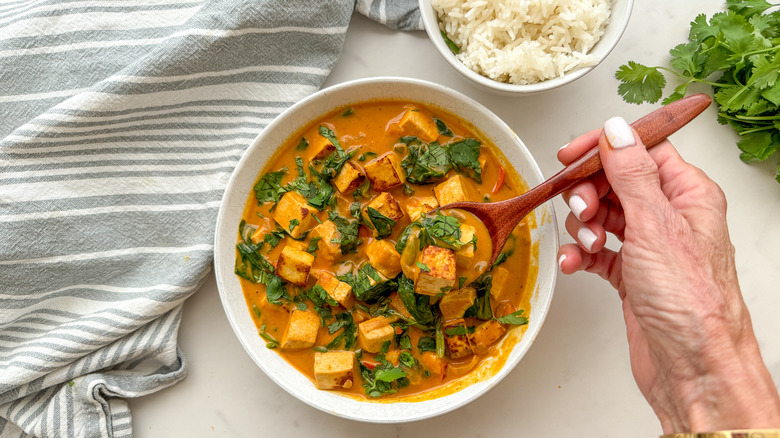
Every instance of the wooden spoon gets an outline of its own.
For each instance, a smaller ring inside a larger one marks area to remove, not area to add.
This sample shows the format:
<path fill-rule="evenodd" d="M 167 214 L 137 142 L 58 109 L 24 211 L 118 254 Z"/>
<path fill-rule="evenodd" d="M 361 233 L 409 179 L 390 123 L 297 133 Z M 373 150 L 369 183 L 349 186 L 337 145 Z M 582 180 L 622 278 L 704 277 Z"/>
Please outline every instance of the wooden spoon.
<path fill-rule="evenodd" d="M 603 169 L 596 141 L 593 148 L 553 176 L 534 188 L 519 196 L 506 200 L 492 203 L 458 202 L 445 205 L 440 209 L 461 209 L 473 214 L 484 223 L 491 237 L 492 249 L 491 264 L 496 260 L 513 229 L 532 210 L 566 190 Z M 653 147 L 685 125 L 706 109 L 711 102 L 711 98 L 704 94 L 695 94 L 674 102 L 652 112 L 636 121 L 632 125 L 647 148 Z"/>

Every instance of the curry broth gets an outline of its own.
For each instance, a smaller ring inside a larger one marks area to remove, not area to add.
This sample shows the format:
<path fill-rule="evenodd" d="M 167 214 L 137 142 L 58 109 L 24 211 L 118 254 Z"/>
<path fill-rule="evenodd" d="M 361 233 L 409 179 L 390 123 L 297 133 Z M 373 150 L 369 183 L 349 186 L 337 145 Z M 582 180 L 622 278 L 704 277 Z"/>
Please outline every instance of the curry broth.
<path fill-rule="evenodd" d="M 399 101 L 371 101 L 336 110 L 308 125 L 285 142 L 273 155 L 259 175 L 285 168 L 289 170 L 280 183 L 284 186 L 296 177 L 296 157 L 301 157 L 306 167 L 310 161 L 310 151 L 298 149 L 301 138 L 312 139 L 319 135 L 319 126 L 324 125 L 335 133 L 344 150 L 359 147 L 352 160 L 361 166 L 385 152 L 394 151 L 401 157 L 405 156 L 408 147 L 398 140 L 404 135 L 397 124 L 401 117 L 410 107 L 442 120 L 454 135 L 451 140 L 441 136 L 442 143 L 474 137 L 481 142 L 480 157 L 485 159 L 481 185 L 470 178 L 461 178 L 472 192 L 480 195 L 477 200 L 501 201 L 519 195 L 526 188 L 521 178 L 496 148 L 484 141 L 477 129 L 444 111 Z M 526 217 L 514 231 L 503 251 L 512 251 L 502 266 L 511 272 L 510 283 L 516 288 L 508 303 L 490 303 L 495 315 L 502 316 L 521 308 L 529 316 L 531 293 L 526 293 L 530 265 L 531 249 L 530 225 Z M 508 354 L 497 342 L 485 354 L 454 360 L 448 358 L 442 375 L 419 373 L 412 373 L 408 376 L 411 384 L 394 394 L 383 396 L 380 400 L 404 398 L 422 400 L 421 394 L 446 385 L 467 374 L 488 357 L 495 359 Z M 250 313 L 257 327 L 276 339 L 281 339 L 289 318 L 289 306 L 271 305 L 265 300 L 265 286 L 239 277 Z M 367 259 L 366 248 L 374 239 L 371 230 L 362 224 L 358 233 L 363 242 L 355 253 L 345 255 L 333 262 L 321 257 L 315 257 L 310 273 L 307 288 L 316 284 L 319 272 L 326 271 L 338 276 L 352 271 Z M 466 275 L 469 283 L 483 270 L 491 253 L 490 240 L 485 227 L 467 212 L 448 212 L 463 222 L 475 224 L 477 240 L 475 259 L 484 265 L 470 267 L 474 272 Z M 248 200 L 243 215 L 244 220 L 260 229 L 273 230 L 277 227 L 272 215 L 272 203 L 258 204 L 253 191 Z M 314 382 L 314 349 L 278 350 L 278 354 Z M 402 207 L 415 198 L 434 196 L 434 184 L 415 185 L 411 194 L 402 186 L 387 190 Z M 336 210 L 340 216 L 350 218 L 349 206 L 356 201 L 352 196 L 346 197 L 336 191 Z M 405 213 L 397 222 L 388 238 L 393 245 L 411 221 Z M 271 251 L 263 250 L 265 257 L 275 266 L 283 248 L 292 238 L 288 235 Z M 408 329 L 414 357 L 419 360 L 417 345 L 423 331 L 413 326 Z M 347 395 L 366 398 L 359 377 L 351 388 L 337 390 Z M 336 336 L 321 327 L 315 345 L 325 345 Z M 355 323 L 370 317 L 363 309 L 353 308 Z M 320 222 L 328 219 L 327 208 L 322 211 L 311 209 Z M 363 352 L 360 361 L 370 364 L 374 360 L 375 354 Z M 359 202 L 363 205 L 379 193 L 372 189 Z M 507 336 L 522 332 L 526 327 L 515 327 Z M 446 176 L 456 174 L 453 169 Z M 420 268 L 411 268 L 417 274 Z"/>

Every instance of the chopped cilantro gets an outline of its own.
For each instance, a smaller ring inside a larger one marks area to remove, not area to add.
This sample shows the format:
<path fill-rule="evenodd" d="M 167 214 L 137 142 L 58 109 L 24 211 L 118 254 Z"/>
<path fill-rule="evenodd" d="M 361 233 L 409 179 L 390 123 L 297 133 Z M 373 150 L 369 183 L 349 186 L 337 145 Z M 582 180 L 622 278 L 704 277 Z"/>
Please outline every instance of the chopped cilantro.
<path fill-rule="evenodd" d="M 517 311 L 504 316 L 496 318 L 496 320 L 503 324 L 520 325 L 524 325 L 528 324 L 528 318 L 522 315 L 524 312 L 524 308 Z"/>
<path fill-rule="evenodd" d="M 371 207 L 367 207 L 366 211 L 369 221 L 377 233 L 376 238 L 379 239 L 383 239 L 389 237 L 396 223 L 394 220 L 387 217 L 377 210 Z"/>
<path fill-rule="evenodd" d="M 318 250 L 318 247 L 319 241 L 323 238 L 319 236 L 315 237 L 312 237 L 307 248 L 306 247 L 306 252 L 313 254 Z"/>
<path fill-rule="evenodd" d="M 480 150 L 480 142 L 475 139 L 471 138 L 448 144 L 448 148 L 452 163 L 452 165 L 455 169 L 464 173 L 479 183 L 482 183 L 481 174 L 482 170 L 481 165 L 478 159 Z"/>
<path fill-rule="evenodd" d="M 280 185 L 283 177 L 287 172 L 286 167 L 281 170 L 267 173 L 260 178 L 254 187 L 256 197 L 259 203 L 270 202 L 277 203 L 281 197 L 287 190 Z"/>
<path fill-rule="evenodd" d="M 443 121 L 435 117 L 433 117 L 433 119 L 436 125 L 439 134 L 443 136 L 453 137 L 453 133 L 446 125 Z"/>

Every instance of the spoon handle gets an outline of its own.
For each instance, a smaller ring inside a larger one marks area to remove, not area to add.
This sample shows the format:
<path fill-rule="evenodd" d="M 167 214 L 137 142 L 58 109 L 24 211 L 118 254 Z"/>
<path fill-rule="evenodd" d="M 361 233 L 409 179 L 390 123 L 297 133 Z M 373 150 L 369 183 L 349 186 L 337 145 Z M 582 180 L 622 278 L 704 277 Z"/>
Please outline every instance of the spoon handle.
<path fill-rule="evenodd" d="M 656 145 L 691 121 L 708 107 L 712 100 L 707 94 L 694 94 L 664 106 L 648 114 L 631 124 L 648 149 Z M 598 149 L 595 142 L 594 147 L 535 189 L 541 189 L 538 196 L 546 199 L 550 199 L 583 180 L 603 169 Z"/>

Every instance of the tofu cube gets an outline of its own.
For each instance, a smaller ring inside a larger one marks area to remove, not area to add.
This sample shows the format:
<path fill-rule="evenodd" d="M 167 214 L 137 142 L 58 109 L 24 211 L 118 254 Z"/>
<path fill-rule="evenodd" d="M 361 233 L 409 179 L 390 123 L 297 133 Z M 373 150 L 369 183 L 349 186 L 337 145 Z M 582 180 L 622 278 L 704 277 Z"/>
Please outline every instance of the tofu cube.
<path fill-rule="evenodd" d="M 405 175 L 400 165 L 400 161 L 397 155 L 393 152 L 388 152 L 364 164 L 364 168 L 365 172 L 371 183 L 373 189 L 381 192 L 401 185 L 405 183 Z"/>
<path fill-rule="evenodd" d="M 351 308 L 354 301 L 354 297 L 352 291 L 352 287 L 348 284 L 339 280 L 336 276 L 326 271 L 322 271 L 318 279 L 318 283 L 328 294 L 332 298 L 342 306 L 347 309 Z"/>
<path fill-rule="evenodd" d="M 342 194 L 347 194 L 352 192 L 360 186 L 366 178 L 359 166 L 351 161 L 346 161 L 338 175 L 332 181 L 335 188 Z"/>
<path fill-rule="evenodd" d="M 420 361 L 424 368 L 433 374 L 437 375 L 441 375 L 443 372 L 443 364 L 441 358 L 435 353 L 431 351 L 426 351 L 421 354 L 421 361 Z"/>
<path fill-rule="evenodd" d="M 321 238 L 318 242 L 317 251 L 314 253 L 319 257 L 321 256 L 329 260 L 333 260 L 341 255 L 341 247 L 339 243 L 333 242 L 334 239 L 340 239 L 341 235 L 333 221 L 327 220 L 313 228 L 310 234 L 310 238 L 320 237 Z"/>
<path fill-rule="evenodd" d="M 399 124 L 405 135 L 410 136 L 416 136 L 426 142 L 431 142 L 436 140 L 439 136 L 438 129 L 432 117 L 431 117 L 415 108 L 411 108 L 405 112 L 400 121 Z"/>
<path fill-rule="evenodd" d="M 412 319 L 411 315 L 403 302 L 403 301 L 398 293 L 395 292 L 390 295 L 390 307 L 402 315 L 405 319 Z"/>
<path fill-rule="evenodd" d="M 325 137 L 319 134 L 316 134 L 313 139 L 309 141 L 308 152 L 309 150 L 309 161 L 321 160 L 324 159 L 336 150 L 335 146 Z"/>
<path fill-rule="evenodd" d="M 260 242 L 264 240 L 265 235 L 268 231 L 268 228 L 264 226 L 259 226 L 250 236 L 250 241 L 255 244 L 259 244 Z"/>
<path fill-rule="evenodd" d="M 377 353 L 381 352 L 383 345 L 387 342 L 391 342 L 395 335 L 395 329 L 390 324 L 395 319 L 379 316 L 363 322 L 358 325 L 358 344 L 362 349 L 371 353 Z"/>
<path fill-rule="evenodd" d="M 450 292 L 444 295 L 439 302 L 439 307 L 444 321 L 446 321 L 463 318 L 466 310 L 472 306 L 477 296 L 476 290 L 471 287 L 466 287 L 464 288 Z"/>
<path fill-rule="evenodd" d="M 506 329 L 499 321 L 492 319 L 477 325 L 473 333 L 469 334 L 469 336 L 473 351 L 478 354 L 482 354 L 488 351 L 488 349 L 506 333 Z"/>
<path fill-rule="evenodd" d="M 315 344 L 320 326 L 320 317 L 314 312 L 300 310 L 296 308 L 290 314 L 289 321 L 281 342 L 280 348 L 287 350 L 292 350 L 310 348 Z"/>
<path fill-rule="evenodd" d="M 456 283 L 456 261 L 455 252 L 452 250 L 431 245 L 424 247 L 419 256 L 419 262 L 427 267 L 429 271 L 421 269 L 416 281 L 415 288 L 416 293 L 434 296 L 441 296 L 453 289 Z"/>
<path fill-rule="evenodd" d="M 393 244 L 386 240 L 374 240 L 366 247 L 366 254 L 371 265 L 378 271 L 386 277 L 393 278 L 397 276 L 401 271 L 400 255 L 396 250 Z"/>
<path fill-rule="evenodd" d="M 492 272 L 491 276 L 492 276 L 490 293 L 491 303 L 497 305 L 504 301 L 510 301 L 512 293 L 510 294 L 508 281 L 511 273 L 505 268 L 501 266 L 497 266 Z M 517 288 L 522 288 L 522 285 L 516 285 Z"/>
<path fill-rule="evenodd" d="M 314 217 L 315 211 L 312 207 L 308 206 L 306 199 L 298 193 L 293 191 L 287 191 L 281 198 L 274 211 L 273 216 L 274 220 L 291 236 L 296 239 L 300 238 L 305 232 L 312 228 L 317 221 Z M 290 230 L 292 223 L 297 223 L 292 230 Z"/>
<path fill-rule="evenodd" d="M 432 196 L 425 197 L 413 198 L 410 203 L 406 205 L 407 214 L 411 222 L 419 219 L 423 216 L 439 207 L 439 204 L 436 198 Z"/>
<path fill-rule="evenodd" d="M 382 192 L 365 205 L 362 214 L 364 221 L 367 223 L 373 224 L 367 212 L 368 208 L 370 207 L 376 210 L 381 214 L 397 222 L 404 216 L 404 214 L 399 204 L 389 192 Z M 374 238 L 379 234 L 374 226 L 373 232 Z"/>
<path fill-rule="evenodd" d="M 352 387 L 356 384 L 357 368 L 357 363 L 355 353 L 350 351 L 329 351 L 327 352 L 316 352 L 314 358 L 314 368 L 315 384 L 317 388 L 321 390 L 336 389 L 348 389 Z"/>
<path fill-rule="evenodd" d="M 449 356 L 454 359 L 462 358 L 473 354 L 473 352 L 465 322 L 462 318 L 457 320 L 448 322 L 443 325 L 443 328 L 445 343 Z"/>
<path fill-rule="evenodd" d="M 464 202 L 472 200 L 470 188 L 465 183 L 464 177 L 460 175 L 455 175 L 434 187 L 434 192 L 439 204 L 443 206 L 455 202 Z"/>
<path fill-rule="evenodd" d="M 302 241 L 296 240 L 288 236 L 285 239 L 285 243 L 286 247 L 290 247 L 297 250 L 301 251 L 305 251 L 308 247 L 306 243 Z"/>
<path fill-rule="evenodd" d="M 285 246 L 282 250 L 277 263 L 276 270 L 277 275 L 287 282 L 300 286 L 305 287 L 307 284 L 309 272 L 312 266 L 314 259 L 314 255 L 308 253 L 294 248 L 290 246 Z"/>
<path fill-rule="evenodd" d="M 470 242 L 474 239 L 476 232 L 476 228 L 473 226 L 465 223 L 460 225 L 460 233 L 461 231 L 460 241 L 464 244 L 460 249 L 456 251 L 456 257 L 457 267 L 463 269 L 472 265 L 475 255 L 475 244 Z"/>

